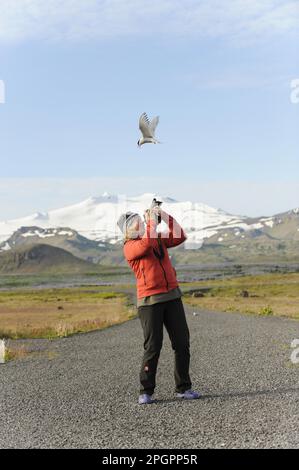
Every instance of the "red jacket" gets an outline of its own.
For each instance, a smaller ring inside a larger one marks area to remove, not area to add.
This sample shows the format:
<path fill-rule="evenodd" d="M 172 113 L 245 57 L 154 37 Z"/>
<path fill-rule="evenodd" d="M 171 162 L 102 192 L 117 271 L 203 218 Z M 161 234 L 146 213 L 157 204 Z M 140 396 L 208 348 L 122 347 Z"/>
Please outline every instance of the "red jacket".
<path fill-rule="evenodd" d="M 135 274 L 137 282 L 137 299 L 159 293 L 167 292 L 178 286 L 175 268 L 173 267 L 169 257 L 167 248 L 177 246 L 184 242 L 187 238 L 183 230 L 175 219 L 171 216 L 162 212 L 162 220 L 167 220 L 169 227 L 169 231 L 163 234 L 155 232 L 157 224 L 154 220 L 150 220 L 147 224 L 145 234 L 141 237 L 126 241 L 124 245 L 124 255 Z M 156 256 L 155 251 L 159 253 L 158 235 L 164 251 L 164 256 L 161 260 Z"/>

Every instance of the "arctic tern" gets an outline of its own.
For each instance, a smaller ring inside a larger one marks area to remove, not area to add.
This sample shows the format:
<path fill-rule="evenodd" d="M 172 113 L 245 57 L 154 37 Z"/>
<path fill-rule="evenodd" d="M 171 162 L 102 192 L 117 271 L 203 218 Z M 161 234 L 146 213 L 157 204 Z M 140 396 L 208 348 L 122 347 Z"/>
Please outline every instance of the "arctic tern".
<path fill-rule="evenodd" d="M 142 134 L 142 137 L 138 140 L 137 144 L 139 147 L 144 144 L 147 143 L 153 143 L 155 144 L 160 143 L 155 137 L 155 130 L 158 124 L 159 120 L 159 116 L 154 117 L 151 122 L 150 122 L 146 113 L 145 112 L 140 116 L 139 123 L 139 128 Z"/>

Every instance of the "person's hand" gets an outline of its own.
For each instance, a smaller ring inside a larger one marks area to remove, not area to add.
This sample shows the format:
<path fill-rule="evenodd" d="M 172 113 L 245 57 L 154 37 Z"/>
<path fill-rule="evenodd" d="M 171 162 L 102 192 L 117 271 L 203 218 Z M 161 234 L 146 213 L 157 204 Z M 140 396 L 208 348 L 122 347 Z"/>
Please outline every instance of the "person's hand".
<path fill-rule="evenodd" d="M 144 217 L 146 224 L 149 220 L 153 220 L 157 222 L 158 218 L 158 215 L 160 215 L 161 209 L 158 207 L 160 206 L 155 206 L 155 207 L 148 209 L 144 212 Z"/>

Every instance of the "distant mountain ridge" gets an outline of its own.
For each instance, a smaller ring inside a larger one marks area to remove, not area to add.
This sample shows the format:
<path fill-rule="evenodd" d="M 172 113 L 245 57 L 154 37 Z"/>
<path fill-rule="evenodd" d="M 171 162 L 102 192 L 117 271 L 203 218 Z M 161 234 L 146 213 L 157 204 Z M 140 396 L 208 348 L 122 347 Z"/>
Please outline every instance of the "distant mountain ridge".
<path fill-rule="evenodd" d="M 175 217 L 187 233 L 188 239 L 184 244 L 184 248 L 193 250 L 214 244 L 227 248 L 234 245 L 241 246 L 256 240 L 265 243 L 275 243 L 284 240 L 295 242 L 299 241 L 299 208 L 271 216 L 251 217 L 230 214 L 220 209 L 216 209 L 202 203 L 195 203 L 188 201 L 180 202 L 166 196 L 160 196 L 153 193 L 147 193 L 134 197 L 125 197 L 121 195 L 111 195 L 107 192 L 99 196 L 89 198 L 79 203 L 47 212 L 38 212 L 23 218 L 14 219 L 0 222 L 0 252 L 8 251 L 15 246 L 28 243 L 30 238 L 35 242 L 43 242 L 66 249 L 81 258 L 95 262 L 101 259 L 104 253 L 120 246 L 122 241 L 122 236 L 116 224 L 119 215 L 129 209 L 142 215 L 145 209 L 149 207 L 154 196 L 163 201 L 163 208 Z M 162 222 L 160 230 L 166 230 L 166 225 Z"/>

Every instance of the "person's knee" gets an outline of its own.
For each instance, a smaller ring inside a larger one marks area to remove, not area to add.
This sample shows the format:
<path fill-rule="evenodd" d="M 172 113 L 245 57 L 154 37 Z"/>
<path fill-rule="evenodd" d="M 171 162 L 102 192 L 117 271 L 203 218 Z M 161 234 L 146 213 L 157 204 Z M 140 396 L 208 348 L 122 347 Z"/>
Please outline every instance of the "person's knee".
<path fill-rule="evenodd" d="M 155 354 L 160 353 L 162 346 L 163 340 L 159 338 L 153 340 L 149 340 L 144 343 L 144 347 L 145 351 L 149 354 Z"/>
<path fill-rule="evenodd" d="M 150 344 L 146 349 L 146 350 L 150 355 L 150 353 L 155 354 L 159 354 L 162 348 L 162 343 L 158 342 L 157 342 Z"/>

